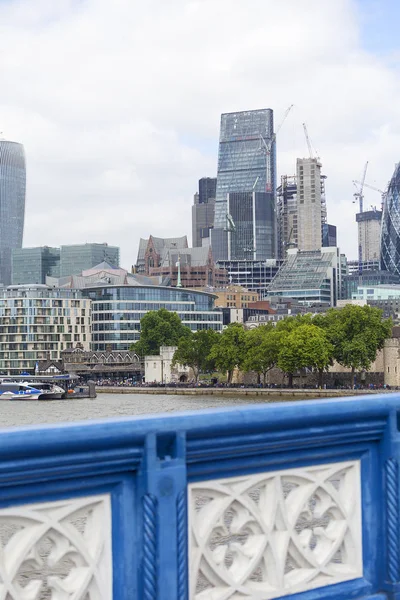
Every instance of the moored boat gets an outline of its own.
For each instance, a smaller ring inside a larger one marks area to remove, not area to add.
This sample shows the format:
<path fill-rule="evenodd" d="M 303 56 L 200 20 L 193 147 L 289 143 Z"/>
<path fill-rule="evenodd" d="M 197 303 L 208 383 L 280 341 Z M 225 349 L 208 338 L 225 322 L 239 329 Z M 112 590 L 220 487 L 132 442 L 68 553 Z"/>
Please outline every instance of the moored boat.
<path fill-rule="evenodd" d="M 38 400 L 41 394 L 42 394 L 41 390 L 25 382 L 14 381 L 10 379 L 5 380 L 0 380 L 0 400 Z"/>

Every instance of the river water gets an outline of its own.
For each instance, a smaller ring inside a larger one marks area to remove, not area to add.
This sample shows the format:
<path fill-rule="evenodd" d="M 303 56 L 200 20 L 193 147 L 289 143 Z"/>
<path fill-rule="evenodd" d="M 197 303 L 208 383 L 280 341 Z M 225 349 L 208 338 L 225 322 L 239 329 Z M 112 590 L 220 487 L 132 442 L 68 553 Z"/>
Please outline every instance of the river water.
<path fill-rule="evenodd" d="M 258 397 L 195 396 L 189 395 L 115 394 L 99 393 L 96 399 L 85 399 L 50 401 L 9 401 L 5 400 L 0 402 L 0 428 L 35 425 L 58 422 L 75 421 L 151 414 L 214 408 L 261 403 L 266 403 L 265 399 Z"/>

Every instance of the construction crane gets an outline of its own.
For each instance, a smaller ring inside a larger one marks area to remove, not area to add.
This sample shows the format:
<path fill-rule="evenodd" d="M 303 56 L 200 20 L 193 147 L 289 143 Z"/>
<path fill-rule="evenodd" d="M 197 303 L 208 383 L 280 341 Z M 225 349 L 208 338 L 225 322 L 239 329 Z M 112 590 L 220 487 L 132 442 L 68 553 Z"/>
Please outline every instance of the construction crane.
<path fill-rule="evenodd" d="M 228 212 L 226 215 L 226 228 L 223 230 L 231 233 L 236 231 L 236 226 L 231 215 Z"/>
<path fill-rule="evenodd" d="M 309 152 L 310 159 L 317 158 L 319 157 L 314 157 L 314 154 L 310 138 L 309 137 L 307 128 L 306 123 L 303 123 L 303 127 L 306 140 Z"/>
<path fill-rule="evenodd" d="M 364 182 L 364 187 L 366 187 L 381 194 L 381 210 L 383 210 L 383 206 L 387 193 L 387 191 L 384 191 L 378 188 Z M 352 182 L 357 185 L 361 185 L 361 182 L 360 182 L 356 180 Z"/>
<path fill-rule="evenodd" d="M 260 133 L 260 151 L 264 152 L 269 156 L 276 138 L 286 119 L 294 105 L 292 103 L 286 110 L 282 119 L 275 131 L 269 140 L 266 141 L 264 137 Z M 272 180 L 270 160 L 267 160 L 266 188 L 266 191 L 269 192 L 273 191 L 272 188 Z"/>
<path fill-rule="evenodd" d="M 355 191 L 354 196 L 353 204 L 354 203 L 355 203 L 358 198 L 359 204 L 359 212 L 362 213 L 363 211 L 363 202 L 364 198 L 363 191 L 365 183 L 366 174 L 368 166 L 368 161 L 367 161 L 364 167 L 363 176 L 362 174 L 361 182 L 359 182 L 353 181 L 353 183 L 357 188 L 357 183 L 359 186 L 356 193 Z"/>

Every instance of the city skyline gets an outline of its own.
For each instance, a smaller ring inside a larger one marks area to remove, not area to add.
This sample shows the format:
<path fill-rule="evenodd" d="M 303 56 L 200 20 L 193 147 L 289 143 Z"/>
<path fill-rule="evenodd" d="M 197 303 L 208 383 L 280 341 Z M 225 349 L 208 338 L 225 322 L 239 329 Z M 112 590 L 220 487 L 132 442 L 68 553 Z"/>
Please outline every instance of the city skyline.
<path fill-rule="evenodd" d="M 221 113 L 272 107 L 277 126 L 290 103 L 295 105 L 277 138 L 277 182 L 282 174 L 295 173 L 295 159 L 309 156 L 301 125 L 305 121 L 325 168 L 329 222 L 338 226 L 338 244 L 349 258 L 357 259 L 357 231 L 352 180 L 360 178 L 365 160 L 369 160 L 368 183 L 384 189 L 398 160 L 400 140 L 400 111 L 395 102 L 400 84 L 397 56 L 398 44 L 394 26 L 400 8 L 392 1 L 381 2 L 340 0 L 334 3 L 309 0 L 281 3 L 252 0 L 245 6 L 236 0 L 213 2 L 176 1 L 148 6 L 120 0 L 112 12 L 105 0 L 55 3 L 43 1 L 38 4 L 8 0 L 0 4 L 0 16 L 3 27 L 0 49 L 4 58 L 0 66 L 3 93 L 0 102 L 2 135 L 25 145 L 28 162 L 28 185 L 25 246 L 33 246 L 105 241 L 121 247 L 122 264 L 130 265 L 136 255 L 139 238 L 147 235 L 172 236 L 190 233 L 192 198 L 199 178 L 216 176 L 219 120 Z M 365 204 L 379 207 L 380 195 L 366 189 Z M 193 44 L 196 32 L 206 24 L 209 34 L 200 45 Z M 65 53 L 66 39 L 75 38 L 74 48 Z"/>

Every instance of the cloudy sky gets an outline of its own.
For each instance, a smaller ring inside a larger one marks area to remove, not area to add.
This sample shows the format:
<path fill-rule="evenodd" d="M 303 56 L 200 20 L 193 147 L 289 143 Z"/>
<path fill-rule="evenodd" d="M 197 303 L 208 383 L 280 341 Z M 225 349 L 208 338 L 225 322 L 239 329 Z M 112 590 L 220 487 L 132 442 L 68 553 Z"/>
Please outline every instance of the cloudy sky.
<path fill-rule="evenodd" d="M 400 156 L 400 46 L 396 29 L 400 18 L 400 2 L 393 0 L 137 0 L 0 0 L 0 130 L 5 138 L 24 143 L 27 152 L 28 180 L 24 246 L 106 241 L 122 248 L 122 264 L 128 268 L 135 262 L 139 237 L 191 234 L 191 203 L 200 176 L 216 176 L 220 113 L 268 107 L 274 109 L 277 124 L 290 104 L 295 105 L 277 138 L 278 175 L 294 173 L 296 157 L 308 156 L 301 122 L 306 121 L 312 142 L 321 158 L 327 179 L 328 221 L 339 226 L 338 243 L 350 259 L 358 256 L 352 179 L 360 179 L 365 161 L 369 161 L 367 181 L 380 189 L 386 185 Z M 380 194 L 369 190 L 365 201 L 367 206 L 380 204 Z"/>

